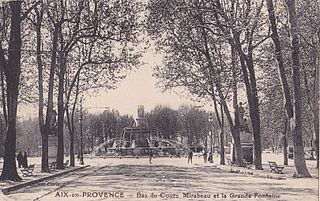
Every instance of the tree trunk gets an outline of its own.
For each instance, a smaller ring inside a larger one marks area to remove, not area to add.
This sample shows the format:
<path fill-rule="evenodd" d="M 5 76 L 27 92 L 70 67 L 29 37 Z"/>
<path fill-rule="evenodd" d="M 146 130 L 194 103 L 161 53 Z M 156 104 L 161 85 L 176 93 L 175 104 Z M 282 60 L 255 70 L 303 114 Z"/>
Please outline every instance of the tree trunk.
<path fill-rule="evenodd" d="M 316 167 L 319 168 L 319 103 L 320 105 L 319 96 L 319 87 L 320 89 L 319 83 L 320 85 L 319 78 L 320 78 L 319 73 L 319 66 L 318 66 L 316 74 L 315 92 L 314 105 L 313 113 L 314 119 L 313 118 L 314 124 L 314 145 L 316 153 L 316 157 L 317 163 Z"/>
<path fill-rule="evenodd" d="M 314 118 L 314 130 L 315 128 L 314 135 L 314 146 L 316 154 L 316 158 L 317 162 L 316 168 L 319 169 L 319 110 L 318 108 L 318 112 L 314 113 L 314 116 L 316 116 L 316 118 Z M 317 107 L 319 108 L 319 104 Z"/>
<path fill-rule="evenodd" d="M 7 112 L 6 95 L 5 79 L 4 76 L 4 66 L 0 65 L 2 66 L 0 70 L 1 82 L 1 91 L 2 97 L 1 95 L 2 109 L 5 122 L 5 125 L 7 125 Z M 4 57 L 4 55 L 1 55 L 0 57 Z M 2 47 L 0 51 L 2 50 L 3 52 Z"/>
<path fill-rule="evenodd" d="M 294 94 L 294 122 L 292 121 L 294 129 L 293 135 L 294 157 L 294 172 L 293 177 L 312 177 L 309 173 L 306 165 L 304 153 L 304 149 L 302 135 L 302 100 L 301 95 L 300 76 L 300 72 L 299 49 L 299 40 L 298 33 L 297 20 L 295 8 L 295 0 L 286 0 L 285 2 L 287 7 L 290 29 L 291 46 L 292 68 L 292 74 Z"/>
<path fill-rule="evenodd" d="M 233 107 L 235 112 L 234 113 L 234 128 L 236 135 L 234 136 L 239 136 L 237 140 L 239 143 L 235 148 L 236 150 L 237 158 L 239 158 L 238 164 L 239 163 L 241 163 L 242 166 L 244 166 L 243 161 L 243 157 L 241 145 L 239 127 L 240 129 L 240 123 L 238 109 L 238 100 L 237 96 L 238 92 L 237 85 L 237 61 L 236 59 L 237 57 L 235 48 L 231 46 L 232 65 L 232 71 L 233 81 L 232 85 L 233 97 Z"/>
<path fill-rule="evenodd" d="M 78 99 L 79 93 L 79 85 L 80 79 L 79 75 L 81 74 L 77 74 L 76 77 L 76 96 L 73 105 L 71 113 L 71 119 L 70 116 L 68 106 L 69 105 L 66 105 L 66 109 L 67 115 L 68 126 L 70 138 L 70 166 L 73 167 L 75 166 L 75 162 L 74 147 L 74 136 L 75 132 L 74 121 L 74 116 L 76 105 Z M 69 93 L 71 93 L 72 87 L 70 90 L 69 88 Z M 68 98 L 70 98 L 70 95 L 68 95 Z M 69 100 L 66 101 L 69 102 Z"/>
<path fill-rule="evenodd" d="M 4 51 L 0 43 L 0 74 L 1 84 L 1 103 L 3 114 L 3 122 L 2 120 L 2 116 L 0 119 L 1 119 L 0 139 L 0 153 L 2 157 L 4 154 L 4 147 L 5 133 L 5 129 L 7 125 L 7 114 L 6 95 L 6 89 L 4 73 L 5 66 L 7 65 L 6 62 L 4 54 Z"/>
<path fill-rule="evenodd" d="M 236 153 L 236 162 L 237 166 L 244 166 L 242 152 L 241 148 L 241 144 L 239 132 L 236 132 L 235 126 L 233 125 L 233 121 L 229 110 L 225 99 L 222 93 L 221 87 L 219 83 L 219 81 L 218 80 L 216 84 L 219 95 L 220 100 L 225 113 L 228 120 L 229 125 L 232 136 L 233 136 Z"/>
<path fill-rule="evenodd" d="M 234 48 L 238 50 L 240 60 L 240 64 L 246 89 L 246 93 L 249 107 L 249 113 L 251 121 L 254 142 L 253 159 L 255 169 L 262 170 L 262 159 L 261 155 L 262 151 L 261 149 L 260 124 L 260 117 L 259 104 L 256 85 L 256 81 L 255 77 L 253 60 L 252 55 L 252 50 L 249 51 L 248 56 L 244 54 L 244 53 L 241 47 L 240 34 L 236 32 L 233 33 L 234 36 L 235 46 Z"/>
<path fill-rule="evenodd" d="M 7 83 L 7 95 L 8 117 L 8 121 L 6 133 L 5 146 L 5 151 L 3 169 L 0 178 L 0 180 L 6 180 L 19 181 L 23 179 L 18 175 L 16 167 L 15 153 L 16 149 L 16 126 L 18 99 L 18 91 L 20 78 L 21 68 L 21 63 L 20 65 L 21 57 L 21 1 L 13 1 L 9 3 L 11 14 L 11 19 L 10 36 L 9 47 L 8 64 L 6 67 L 5 72 Z"/>
<path fill-rule="evenodd" d="M 41 133 L 42 139 L 42 150 L 41 167 L 41 171 L 45 172 L 49 172 L 48 165 L 48 136 L 53 128 L 51 128 L 51 124 L 53 112 L 53 95 L 54 81 L 54 77 L 56 65 L 57 52 L 58 34 L 58 26 L 55 25 L 54 27 L 52 45 L 51 62 L 50 66 L 49 79 L 48 90 L 47 107 L 45 124 L 44 126 L 43 133 Z"/>
<path fill-rule="evenodd" d="M 224 141 L 224 116 L 223 107 L 221 104 L 221 123 L 222 123 L 220 135 L 220 163 L 221 165 L 225 165 L 225 156 Z"/>
<path fill-rule="evenodd" d="M 287 118 L 285 119 L 283 136 L 283 151 L 284 161 L 284 165 L 286 165 L 287 167 L 288 163 L 288 145 L 287 138 L 288 126 L 289 128 L 288 124 L 288 120 Z"/>
<path fill-rule="evenodd" d="M 272 40 L 273 40 L 275 52 L 275 56 L 278 64 L 278 70 L 280 78 L 282 85 L 282 87 L 284 98 L 286 112 L 289 118 L 289 119 L 293 118 L 293 108 L 291 100 L 290 90 L 289 88 L 284 66 L 282 53 L 281 44 L 278 33 L 277 29 L 275 11 L 274 12 L 273 0 L 267 0 L 267 3 L 269 15 L 269 19 L 271 27 L 272 34 L 271 35 Z"/>
<path fill-rule="evenodd" d="M 73 167 L 75 166 L 75 162 L 74 149 L 74 133 L 75 131 L 74 126 L 74 122 L 73 124 L 74 119 L 73 110 L 71 116 L 71 118 L 70 119 L 70 114 L 69 114 L 70 112 L 68 108 L 68 106 L 66 106 L 67 121 L 69 133 L 70 139 L 69 149 L 70 159 L 70 166 Z"/>
<path fill-rule="evenodd" d="M 70 166 L 73 167 L 75 166 L 75 159 L 74 144 L 74 134 L 72 135 L 70 135 L 70 151 L 69 149 L 70 153 L 69 151 L 70 155 Z"/>
<path fill-rule="evenodd" d="M 260 118 L 259 102 L 258 97 L 254 67 L 253 61 L 252 52 L 249 52 L 247 58 L 246 56 L 246 61 L 249 72 L 250 83 L 251 85 L 251 96 L 249 102 L 249 110 L 252 127 L 253 137 L 254 141 L 253 160 L 255 168 L 255 169 L 262 170 L 262 156 L 261 139 Z"/>
<path fill-rule="evenodd" d="M 234 140 L 234 142 L 236 153 L 236 162 L 237 166 L 244 166 L 242 152 L 241 147 L 240 136 L 233 124 L 232 118 L 230 114 L 230 112 L 226 103 L 226 101 L 222 91 L 220 81 L 216 75 L 216 74 L 213 63 L 210 56 L 208 44 L 206 31 L 203 28 L 203 32 L 205 39 L 205 55 L 210 65 L 209 72 L 214 78 L 209 81 L 211 81 L 212 89 L 212 96 L 214 101 L 216 114 L 217 114 L 218 120 L 219 120 L 218 110 L 216 105 L 214 91 L 213 82 L 215 83 L 221 103 L 220 103 L 222 106 L 226 114 L 229 124 L 230 130 Z M 222 122 L 219 121 L 219 124 L 222 129 Z"/>
<path fill-rule="evenodd" d="M 275 12 L 273 4 L 273 0 L 267 0 L 267 4 L 272 34 L 271 35 L 274 44 L 275 54 L 276 60 L 278 64 L 278 71 L 282 85 L 282 87 L 284 98 L 284 106 L 286 110 L 287 117 L 289 120 L 293 118 L 293 106 L 291 100 L 290 90 L 289 88 L 284 66 L 282 52 L 281 43 L 279 37 L 279 35 L 277 29 Z M 285 130 L 283 134 L 284 156 L 284 165 L 288 165 L 287 150 L 287 132 L 288 124 L 286 119 L 286 121 Z M 291 129 L 290 132 L 292 132 Z"/>
<path fill-rule="evenodd" d="M 313 147 L 315 150 L 317 163 L 316 168 L 319 168 L 319 103 L 320 105 L 319 96 L 319 91 L 320 85 L 319 87 L 320 82 L 319 78 L 320 78 L 319 72 L 320 58 L 320 52 L 317 47 L 320 47 L 320 31 L 318 31 L 317 39 L 317 43 L 315 43 L 313 48 L 312 49 L 313 60 L 314 74 L 314 78 L 313 89 L 314 87 L 313 94 L 313 99 L 314 100 L 310 101 L 310 105 L 312 105 L 313 119 L 314 131 L 313 142 Z"/>
<path fill-rule="evenodd" d="M 60 66 L 59 75 L 58 97 L 58 140 L 57 159 L 57 167 L 58 169 L 62 169 L 64 168 L 63 164 L 64 158 L 64 117 L 65 110 L 64 105 L 64 83 L 65 79 L 66 63 L 66 55 L 62 52 L 59 57 L 60 57 L 60 63 L 59 61 Z"/>
<path fill-rule="evenodd" d="M 44 108 L 43 77 L 43 66 L 41 54 L 41 46 L 42 42 L 41 35 L 42 17 L 42 13 L 41 13 L 36 9 L 36 44 L 37 58 L 36 56 L 37 61 L 38 73 L 38 84 L 39 100 L 38 104 L 39 108 L 38 113 L 38 118 L 41 137 L 42 146 L 41 165 L 41 172 L 49 172 L 48 163 L 48 132 L 45 126 L 43 112 Z"/>

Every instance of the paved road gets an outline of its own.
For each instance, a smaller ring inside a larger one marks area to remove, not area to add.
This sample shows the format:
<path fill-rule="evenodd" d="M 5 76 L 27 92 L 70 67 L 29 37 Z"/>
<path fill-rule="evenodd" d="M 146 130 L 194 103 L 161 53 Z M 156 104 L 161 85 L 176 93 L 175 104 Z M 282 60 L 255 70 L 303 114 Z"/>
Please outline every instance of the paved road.
<path fill-rule="evenodd" d="M 148 164 L 148 159 L 126 159 L 119 162 L 113 161 L 103 165 L 95 166 L 52 180 L 40 183 L 37 185 L 10 194 L 8 197 L 17 200 L 60 200 L 64 201 L 73 200 L 160 200 L 266 200 L 300 200 L 313 201 L 317 200 L 318 191 L 317 189 L 318 181 L 315 179 L 295 179 L 281 180 L 265 179 L 224 172 L 208 164 L 204 165 L 199 163 L 187 164 L 181 159 L 169 159 L 164 158 L 155 160 L 153 164 Z"/>

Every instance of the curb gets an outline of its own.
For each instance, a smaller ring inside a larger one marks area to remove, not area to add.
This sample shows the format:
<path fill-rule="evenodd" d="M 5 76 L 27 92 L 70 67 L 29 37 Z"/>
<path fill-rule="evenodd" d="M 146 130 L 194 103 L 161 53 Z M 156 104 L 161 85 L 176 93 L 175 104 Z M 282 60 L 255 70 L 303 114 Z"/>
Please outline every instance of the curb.
<path fill-rule="evenodd" d="M 85 157 L 83 158 L 92 159 L 98 158 L 100 159 L 115 158 L 121 159 L 126 158 L 138 158 L 136 159 L 143 158 L 147 158 L 151 157 L 147 155 L 137 156 L 123 155 L 125 156 L 99 156 Z M 174 156 L 154 156 L 154 158 L 177 158 Z"/>
<path fill-rule="evenodd" d="M 221 167 L 217 167 L 221 170 L 226 171 L 230 173 L 232 173 L 248 175 L 260 178 L 272 179 L 281 180 L 285 180 L 288 179 L 284 176 L 278 175 L 273 175 L 265 173 L 266 174 L 260 173 L 258 173 L 251 170 L 250 169 L 246 170 L 240 169 L 235 167 L 231 168 L 227 168 L 223 167 L 219 166 Z"/>
<path fill-rule="evenodd" d="M 44 181 L 50 179 L 72 172 L 83 169 L 90 166 L 91 165 L 86 165 L 84 166 L 83 166 L 72 169 L 66 171 L 51 175 L 47 176 L 37 179 L 25 182 L 8 187 L 1 189 L 2 193 L 5 195 L 9 194 L 12 191 L 14 191 L 25 187 L 28 186 Z"/>

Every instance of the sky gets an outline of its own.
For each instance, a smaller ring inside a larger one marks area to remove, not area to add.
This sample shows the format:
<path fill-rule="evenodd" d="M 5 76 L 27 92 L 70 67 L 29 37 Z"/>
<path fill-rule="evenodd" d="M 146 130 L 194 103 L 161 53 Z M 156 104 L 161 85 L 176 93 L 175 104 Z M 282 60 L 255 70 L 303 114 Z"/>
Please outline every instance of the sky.
<path fill-rule="evenodd" d="M 177 90 L 161 92 L 161 89 L 156 87 L 157 79 L 152 76 L 154 66 L 162 64 L 162 55 L 156 54 L 153 48 L 152 48 L 142 55 L 141 60 L 143 64 L 138 69 L 132 70 L 126 78 L 120 82 L 118 87 L 116 89 L 107 91 L 105 89 L 101 89 L 98 93 L 85 97 L 83 104 L 85 110 L 91 113 L 96 114 L 103 112 L 105 110 L 110 110 L 114 109 L 119 111 L 121 115 L 127 114 L 134 117 L 137 117 L 137 109 L 139 105 L 143 105 L 146 112 L 150 112 L 156 105 L 168 105 L 177 110 L 181 104 L 188 104 L 196 106 L 200 109 L 204 109 L 210 111 L 212 108 L 209 103 L 204 102 L 201 104 L 197 102 L 192 102 L 190 93 L 186 98 L 186 94 L 181 91 Z M 37 117 L 38 108 L 33 105 L 19 105 L 18 116 L 22 118 L 33 118 Z M 242 97 L 245 97 L 244 93 Z M 231 104 L 230 109 L 232 110 Z"/>
<path fill-rule="evenodd" d="M 138 105 L 143 105 L 146 112 L 151 111 L 155 106 L 160 104 L 165 105 L 169 105 L 176 110 L 180 105 L 185 104 L 200 105 L 197 103 L 193 103 L 190 99 L 183 97 L 181 92 L 179 93 L 176 89 L 175 91 L 167 92 L 162 93 L 160 88 L 157 88 L 156 85 L 157 79 L 152 76 L 154 66 L 161 64 L 162 57 L 154 52 L 154 50 L 150 49 L 143 56 L 141 60 L 144 64 L 138 69 L 130 72 L 130 74 L 123 80 L 122 80 L 117 89 L 105 92 L 106 91 L 101 90 L 100 93 L 93 97 L 86 98 L 84 102 L 85 106 L 89 111 L 95 112 L 101 111 L 109 107 L 109 109 L 116 109 L 122 114 L 128 114 L 133 116 L 137 116 L 137 109 Z"/>
<path fill-rule="evenodd" d="M 127 114 L 136 117 L 137 115 L 137 109 L 139 105 L 143 105 L 146 112 L 150 112 L 156 105 L 168 105 L 174 109 L 178 109 L 180 105 L 185 104 L 200 106 L 200 104 L 192 101 L 190 95 L 187 97 L 177 90 L 171 91 L 161 92 L 161 89 L 156 87 L 157 79 L 152 76 L 154 66 L 162 64 L 162 56 L 155 53 L 154 49 L 152 48 L 145 52 L 141 59 L 142 64 L 139 69 L 132 70 L 126 78 L 120 82 L 118 87 L 116 89 L 107 91 L 104 89 L 99 90 L 99 92 L 89 96 L 85 97 L 83 104 L 85 110 L 95 114 L 103 112 L 105 110 L 110 110 L 114 109 L 119 111 L 121 115 Z M 33 105 L 19 105 L 18 116 L 22 118 L 33 118 L 37 117 L 38 108 Z M 208 109 L 211 107 L 202 105 L 203 109 Z"/>

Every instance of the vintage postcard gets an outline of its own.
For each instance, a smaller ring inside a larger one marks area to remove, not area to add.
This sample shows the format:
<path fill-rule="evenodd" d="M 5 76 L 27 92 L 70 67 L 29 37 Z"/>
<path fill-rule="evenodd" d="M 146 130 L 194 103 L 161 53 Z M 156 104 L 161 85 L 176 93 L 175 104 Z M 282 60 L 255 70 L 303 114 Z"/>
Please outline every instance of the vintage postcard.
<path fill-rule="evenodd" d="M 152 200 L 227 201 L 314 201 L 319 200 L 319 118 L 320 2 L 316 0 L 0 0 L 0 200 L 9 201 L 51 200 L 56 201 L 81 200 L 123 200 L 148 201 Z"/>

